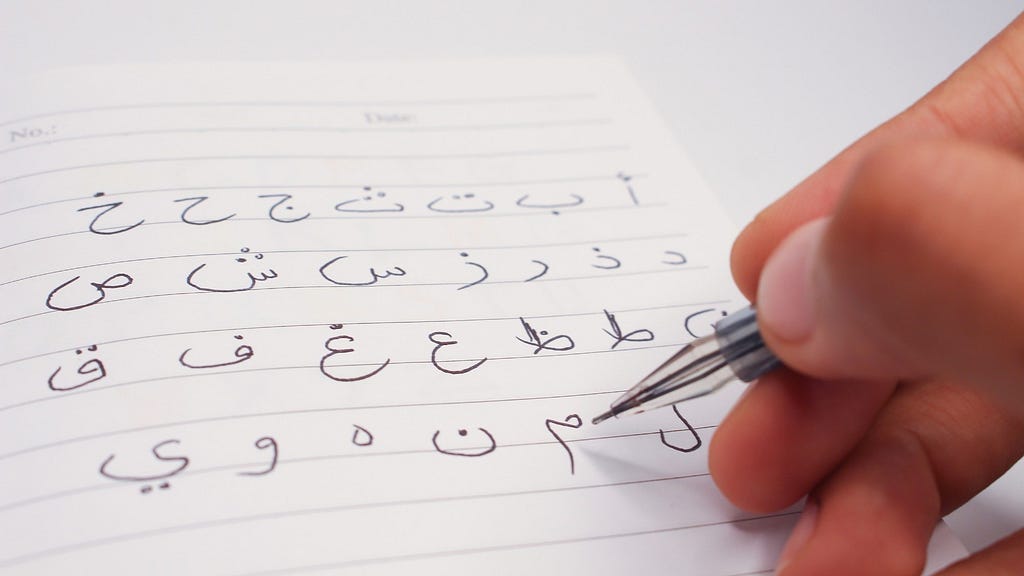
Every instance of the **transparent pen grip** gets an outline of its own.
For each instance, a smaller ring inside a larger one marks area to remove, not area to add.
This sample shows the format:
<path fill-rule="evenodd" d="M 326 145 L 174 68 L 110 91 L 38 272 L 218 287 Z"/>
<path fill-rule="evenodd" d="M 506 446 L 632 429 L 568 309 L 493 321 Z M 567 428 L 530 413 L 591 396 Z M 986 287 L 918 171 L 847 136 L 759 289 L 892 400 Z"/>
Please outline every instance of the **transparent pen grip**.
<path fill-rule="evenodd" d="M 715 326 L 715 336 L 722 355 L 736 377 L 745 382 L 751 382 L 767 372 L 779 366 L 782 362 L 766 347 L 756 322 L 756 313 L 754 307 L 748 307 L 723 318 Z"/>

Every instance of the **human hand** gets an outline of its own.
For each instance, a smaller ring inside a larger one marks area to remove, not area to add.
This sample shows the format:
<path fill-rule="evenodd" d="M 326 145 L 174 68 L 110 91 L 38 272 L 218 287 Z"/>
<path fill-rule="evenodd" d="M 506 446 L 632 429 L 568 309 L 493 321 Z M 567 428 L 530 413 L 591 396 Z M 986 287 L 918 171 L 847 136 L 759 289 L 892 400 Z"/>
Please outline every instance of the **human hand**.
<path fill-rule="evenodd" d="M 797 372 L 776 371 L 752 386 L 719 428 L 711 444 L 710 469 L 722 492 L 740 507 L 766 512 L 790 505 L 809 493 L 807 508 L 780 559 L 779 572 L 785 576 L 920 574 L 935 523 L 1004 473 L 1024 452 L 1024 16 L 1019 17 L 957 72 L 912 107 L 857 142 L 762 213 L 742 232 L 733 249 L 733 273 L 742 291 L 757 305 L 761 330 L 769 347 Z M 1024 530 L 942 572 L 944 576 L 1024 573 Z"/>

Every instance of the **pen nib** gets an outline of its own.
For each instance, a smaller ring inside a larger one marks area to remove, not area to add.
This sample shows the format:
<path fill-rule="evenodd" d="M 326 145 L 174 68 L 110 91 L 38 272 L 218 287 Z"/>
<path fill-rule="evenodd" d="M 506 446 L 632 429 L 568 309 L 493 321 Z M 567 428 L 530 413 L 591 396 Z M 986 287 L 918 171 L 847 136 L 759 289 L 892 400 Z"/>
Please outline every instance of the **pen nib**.
<path fill-rule="evenodd" d="M 608 411 L 603 413 L 597 416 L 592 419 L 592 424 L 594 425 L 598 424 L 617 415 L 612 409 Z"/>

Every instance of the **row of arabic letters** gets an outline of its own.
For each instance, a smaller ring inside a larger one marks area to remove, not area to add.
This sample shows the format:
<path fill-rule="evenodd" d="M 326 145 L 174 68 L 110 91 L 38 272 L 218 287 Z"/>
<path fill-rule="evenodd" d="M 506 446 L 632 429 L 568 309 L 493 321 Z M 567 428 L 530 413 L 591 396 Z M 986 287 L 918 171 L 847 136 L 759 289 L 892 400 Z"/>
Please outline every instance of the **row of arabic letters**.
<path fill-rule="evenodd" d="M 552 321 L 546 320 L 543 324 L 521 317 L 515 322 L 503 320 L 509 330 L 503 339 L 490 342 L 468 342 L 478 344 L 470 348 L 477 351 L 463 352 L 468 338 L 458 336 L 455 329 L 433 330 L 422 337 L 429 343 L 429 357 L 421 360 L 442 373 L 455 376 L 468 374 L 486 365 L 490 357 L 479 350 L 496 348 L 497 355 L 507 357 L 513 353 L 508 347 L 517 346 L 526 357 L 569 353 L 577 347 L 576 340 L 570 333 L 552 331 L 547 327 Z M 360 342 L 340 324 L 331 324 L 330 334 L 323 342 L 317 367 L 324 377 L 335 382 L 357 382 L 368 379 L 382 372 L 392 364 L 392 359 L 379 342 L 371 352 L 363 352 Z M 232 334 L 228 345 L 184 346 L 176 357 L 178 366 L 191 371 L 203 371 L 233 367 L 248 362 L 257 356 L 257 347 L 248 342 L 243 334 Z M 51 370 L 46 380 L 49 389 L 58 392 L 74 391 L 112 376 L 97 344 L 74 350 L 75 362 L 70 368 L 61 364 Z M 624 327 L 615 313 L 602 310 L 606 326 L 599 331 L 607 337 L 605 350 L 612 351 L 632 345 L 643 345 L 655 341 L 655 334 L 651 329 L 633 326 Z M 714 322 L 721 317 L 722 312 L 714 308 L 706 308 L 686 315 L 682 327 L 689 337 L 695 338 L 709 333 Z M 518 332 L 511 329 L 518 324 Z"/>
<path fill-rule="evenodd" d="M 186 196 L 172 199 L 166 207 L 177 211 L 177 218 L 183 223 L 196 226 L 206 226 L 238 219 L 252 219 L 251 215 L 239 215 L 249 207 L 258 207 L 266 220 L 291 225 L 310 219 L 337 217 L 393 217 L 433 215 L 437 216 L 482 215 L 489 213 L 510 214 L 523 210 L 558 215 L 567 210 L 577 209 L 590 203 L 582 193 L 564 191 L 515 193 L 506 198 L 506 193 L 490 198 L 478 192 L 465 192 L 437 194 L 424 201 L 422 191 L 396 192 L 365 185 L 356 192 L 333 192 L 324 206 L 318 201 L 306 197 L 324 193 L 277 193 L 261 194 L 239 201 L 234 197 L 230 200 L 214 198 L 208 195 Z M 114 200 L 103 191 L 94 193 L 88 205 L 74 209 L 88 218 L 86 226 L 91 233 L 108 236 L 125 233 L 145 224 L 150 217 L 132 209 L 132 200 Z M 621 172 L 615 176 L 618 191 L 610 195 L 598 187 L 593 190 L 603 200 L 594 206 L 603 208 L 640 205 L 631 177 Z"/>
<path fill-rule="evenodd" d="M 501 279 L 494 279 L 492 269 L 466 252 L 458 252 L 458 260 L 448 257 L 447 264 L 441 255 L 415 269 L 391 256 L 380 256 L 382 264 L 367 265 L 365 255 L 357 261 L 347 254 L 330 257 L 316 269 L 320 280 L 339 287 L 366 287 L 381 284 L 398 285 L 449 284 L 459 291 L 494 281 L 499 283 L 532 282 L 544 278 L 552 280 L 572 278 L 545 259 L 526 257 L 510 264 L 518 267 L 516 273 L 503 269 Z M 266 285 L 280 288 L 284 278 L 276 269 L 264 264 L 264 255 L 243 247 L 238 255 L 212 262 L 204 261 L 190 269 L 184 277 L 184 283 L 193 290 L 201 292 L 226 293 L 245 292 Z M 111 293 L 124 294 L 126 289 L 136 285 L 136 278 L 124 272 L 118 272 L 103 278 L 84 278 L 82 273 L 60 282 L 46 294 L 45 306 L 52 311 L 67 312 L 83 309 L 105 301 Z M 586 260 L 577 264 L 575 269 L 613 271 L 624 267 L 624 261 L 595 246 L 590 249 Z M 668 249 L 655 252 L 647 259 L 657 267 L 653 270 L 681 267 L 688 263 L 684 254 L 676 250 Z"/>
<path fill-rule="evenodd" d="M 135 453 L 128 463 L 121 463 L 125 456 L 117 452 L 111 453 L 98 465 L 98 472 L 105 479 L 138 487 L 139 493 L 144 495 L 171 488 L 172 479 L 186 472 L 194 463 L 179 438 L 168 438 L 149 447 L 148 458 Z M 462 458 L 480 458 L 493 453 L 500 448 L 498 440 L 490 430 L 481 426 L 474 427 L 438 428 L 429 435 L 430 450 L 441 455 Z M 261 461 L 240 467 L 234 474 L 243 477 L 262 477 L 272 474 L 282 462 L 281 447 L 275 436 L 263 435 L 252 441 L 252 449 Z M 662 445 L 675 452 L 693 453 L 704 445 L 696 428 L 677 409 L 673 407 L 674 414 L 679 422 L 678 427 L 672 430 L 658 429 L 657 439 Z M 553 441 L 566 455 L 569 475 L 576 475 L 576 455 L 571 444 L 576 441 L 565 438 L 567 430 L 580 430 L 585 425 L 579 414 L 574 413 L 560 419 L 545 419 L 544 425 Z M 365 427 L 353 423 L 349 443 L 359 450 L 372 449 L 375 442 L 375 434 Z"/>

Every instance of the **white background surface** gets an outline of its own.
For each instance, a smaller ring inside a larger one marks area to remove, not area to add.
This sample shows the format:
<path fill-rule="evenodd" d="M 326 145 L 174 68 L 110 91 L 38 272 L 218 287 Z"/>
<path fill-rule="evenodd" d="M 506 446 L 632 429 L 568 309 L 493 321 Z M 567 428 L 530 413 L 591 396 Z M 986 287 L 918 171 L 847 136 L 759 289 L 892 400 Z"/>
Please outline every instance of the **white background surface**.
<path fill-rule="evenodd" d="M 276 2 L 180 0 L 158 4 L 132 1 L 74 2 L 0 0 L 0 65 L 4 90 L 16 90 L 15 76 L 38 69 L 83 64 L 181 60 L 343 60 L 609 53 L 623 55 L 637 78 L 739 225 L 747 219 L 865 131 L 901 110 L 953 70 L 1024 8 L 1024 1 L 1002 0 L 790 0 L 772 3 L 759 0 L 611 1 L 525 1 L 500 3 L 479 1 Z M 1019 464 L 1012 472 L 947 519 L 969 549 L 975 550 L 1024 525 L 1024 465 Z"/>

